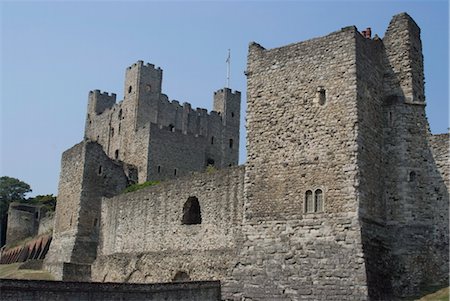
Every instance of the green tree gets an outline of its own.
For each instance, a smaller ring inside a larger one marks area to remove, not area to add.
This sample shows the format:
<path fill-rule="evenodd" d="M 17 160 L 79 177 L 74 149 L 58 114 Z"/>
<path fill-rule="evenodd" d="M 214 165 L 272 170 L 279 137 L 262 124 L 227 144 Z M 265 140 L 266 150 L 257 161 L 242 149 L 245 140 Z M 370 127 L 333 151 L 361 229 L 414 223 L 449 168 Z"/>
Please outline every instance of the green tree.
<path fill-rule="evenodd" d="M 25 200 L 25 194 L 26 194 L 32 191 L 29 184 L 12 177 L 2 176 L 0 179 L 0 246 L 4 245 L 5 241 L 6 233 L 7 213 L 9 205 L 12 201 L 21 201 Z"/>
<path fill-rule="evenodd" d="M 33 198 L 30 198 L 25 201 L 32 204 L 40 205 L 43 205 L 46 209 L 46 211 L 55 211 L 57 197 L 52 194 L 49 194 L 45 195 L 38 195 Z"/>

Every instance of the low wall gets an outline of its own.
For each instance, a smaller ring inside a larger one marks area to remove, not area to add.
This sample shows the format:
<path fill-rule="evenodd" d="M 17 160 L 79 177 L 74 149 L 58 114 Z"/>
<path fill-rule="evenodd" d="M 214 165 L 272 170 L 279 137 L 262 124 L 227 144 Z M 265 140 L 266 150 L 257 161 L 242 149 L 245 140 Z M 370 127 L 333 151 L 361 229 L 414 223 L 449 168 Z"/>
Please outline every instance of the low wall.
<path fill-rule="evenodd" d="M 197 301 L 221 300 L 220 285 L 220 281 L 186 282 L 179 282 L 159 284 L 129 284 L 107 283 L 70 282 L 50 281 L 12 280 L 4 279 L 0 283 L 0 299 L 5 301 L 20 300 L 45 300 L 49 301 L 58 300 L 91 300 L 95 301 L 108 300 L 151 300 L 155 301 L 164 300 Z"/>

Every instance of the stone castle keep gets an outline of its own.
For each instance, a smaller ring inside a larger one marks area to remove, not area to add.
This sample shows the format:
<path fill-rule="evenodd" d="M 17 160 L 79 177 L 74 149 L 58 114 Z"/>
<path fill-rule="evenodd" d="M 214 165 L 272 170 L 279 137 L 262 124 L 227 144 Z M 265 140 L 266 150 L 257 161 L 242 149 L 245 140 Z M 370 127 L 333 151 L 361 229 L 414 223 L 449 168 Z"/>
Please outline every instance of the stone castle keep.
<path fill-rule="evenodd" d="M 389 300 L 416 295 L 426 288 L 447 285 L 449 269 L 449 165 L 448 134 L 431 135 L 425 113 L 424 73 L 420 29 L 408 14 L 394 16 L 383 38 L 372 38 L 366 30 L 362 35 L 353 25 L 325 36 L 273 49 L 266 49 L 255 43 L 249 45 L 247 69 L 247 163 L 238 167 L 240 111 L 241 93 L 225 88 L 214 93 L 213 111 L 191 108 L 191 104 L 172 101 L 161 91 L 162 69 L 140 61 L 126 69 L 124 99 L 117 103 L 115 94 L 90 91 L 84 140 L 63 153 L 53 237 L 44 265 L 58 280 L 145 283 L 185 280 L 220 280 L 224 300 Z M 161 183 L 134 192 L 122 193 L 128 185 L 156 180 Z"/>

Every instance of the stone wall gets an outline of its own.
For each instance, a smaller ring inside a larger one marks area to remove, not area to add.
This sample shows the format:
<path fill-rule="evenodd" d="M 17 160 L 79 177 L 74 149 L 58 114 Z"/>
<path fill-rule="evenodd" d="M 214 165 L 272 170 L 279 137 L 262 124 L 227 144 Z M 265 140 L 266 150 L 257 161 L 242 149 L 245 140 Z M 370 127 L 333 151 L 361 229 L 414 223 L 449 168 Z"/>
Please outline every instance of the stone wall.
<path fill-rule="evenodd" d="M 435 163 L 441 175 L 445 182 L 448 191 L 450 185 L 450 158 L 449 154 L 450 150 L 450 142 L 449 135 L 447 132 L 446 134 L 430 135 L 429 142 Z"/>
<path fill-rule="evenodd" d="M 57 205 L 56 207 L 55 226 L 53 233 L 53 240 L 49 251 L 47 255 L 44 267 L 54 275 L 56 279 L 71 280 L 71 278 L 65 278 L 64 271 L 66 263 L 86 265 L 91 263 L 96 257 L 100 219 L 100 205 L 102 196 L 112 196 L 124 190 L 128 183 L 128 179 L 125 174 L 123 164 L 108 158 L 98 143 L 85 140 L 63 154 Z M 83 279 L 89 279 L 90 274 L 70 274 Z"/>
<path fill-rule="evenodd" d="M 92 268 L 93 281 L 136 282 L 160 282 L 171 281 L 182 273 L 191 280 L 220 279 L 230 275 L 241 241 L 241 231 L 243 203 L 243 187 L 244 167 L 235 167 L 219 171 L 199 174 L 165 182 L 132 193 L 122 194 L 102 201 L 102 212 L 101 240 L 98 257 Z M 200 206 L 201 224 L 182 224 L 187 201 L 195 196 Z"/>
<path fill-rule="evenodd" d="M 41 281 L 21 280 L 13 280 L 3 279 L 0 284 L 1 299 L 5 301 L 26 300 L 45 300 L 49 301 L 70 300 L 102 301 L 117 300 L 150 300 L 159 301 L 168 300 L 191 301 L 221 301 L 220 288 L 220 284 L 218 281 L 202 282 L 184 282 L 160 284 L 148 284 L 144 285 L 134 284 L 90 283 L 76 282 Z"/>
<path fill-rule="evenodd" d="M 55 212 L 47 212 L 40 220 L 39 222 L 38 235 L 47 234 L 51 234 L 53 231 L 54 226 L 54 222 Z"/>
<path fill-rule="evenodd" d="M 38 232 L 40 213 L 40 207 L 26 204 L 18 203 L 11 203 L 9 207 L 8 214 L 8 218 L 6 238 L 6 244 L 9 245 L 13 244 L 27 238 L 35 236 Z"/>
<path fill-rule="evenodd" d="M 245 189 L 244 244 L 231 278 L 223 283 L 223 296 L 232 300 L 318 300 L 329 299 L 348 300 L 363 299 L 367 297 L 366 277 L 357 208 L 356 177 L 357 92 L 355 36 L 359 35 L 354 27 L 348 27 L 327 36 L 275 49 L 267 50 L 254 43 L 250 45 L 247 69 L 248 79 L 247 147 L 248 151 L 248 161 L 246 166 Z M 308 193 L 322 197 L 323 206 L 309 207 L 304 203 Z"/>

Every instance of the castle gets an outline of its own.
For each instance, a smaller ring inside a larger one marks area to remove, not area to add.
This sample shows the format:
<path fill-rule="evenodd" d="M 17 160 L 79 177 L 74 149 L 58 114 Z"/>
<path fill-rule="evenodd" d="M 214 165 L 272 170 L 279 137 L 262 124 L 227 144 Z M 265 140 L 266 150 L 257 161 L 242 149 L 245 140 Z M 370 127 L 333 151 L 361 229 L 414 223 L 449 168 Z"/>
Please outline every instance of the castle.
<path fill-rule="evenodd" d="M 383 39 L 359 32 L 354 26 L 343 28 L 326 36 L 274 49 L 266 49 L 253 42 L 249 47 L 247 70 L 247 163 L 238 167 L 240 93 L 226 88 L 214 93 L 214 108 L 212 113 L 170 100 L 161 92 L 162 70 L 140 61 L 126 69 L 124 100 L 116 104 L 115 94 L 90 91 L 84 140 L 63 153 L 53 238 L 44 266 L 60 280 L 151 283 L 184 280 L 221 280 L 222 297 L 227 300 L 388 300 L 412 296 L 429 287 L 446 285 L 448 281 L 449 246 L 448 205 L 449 169 L 448 134 L 431 135 L 425 115 L 423 60 L 419 28 L 409 15 L 403 13 L 393 17 Z M 129 193 L 122 192 L 130 184 L 163 179 L 159 184 Z M 209 164 L 217 168 L 211 172 L 204 172 Z"/>

